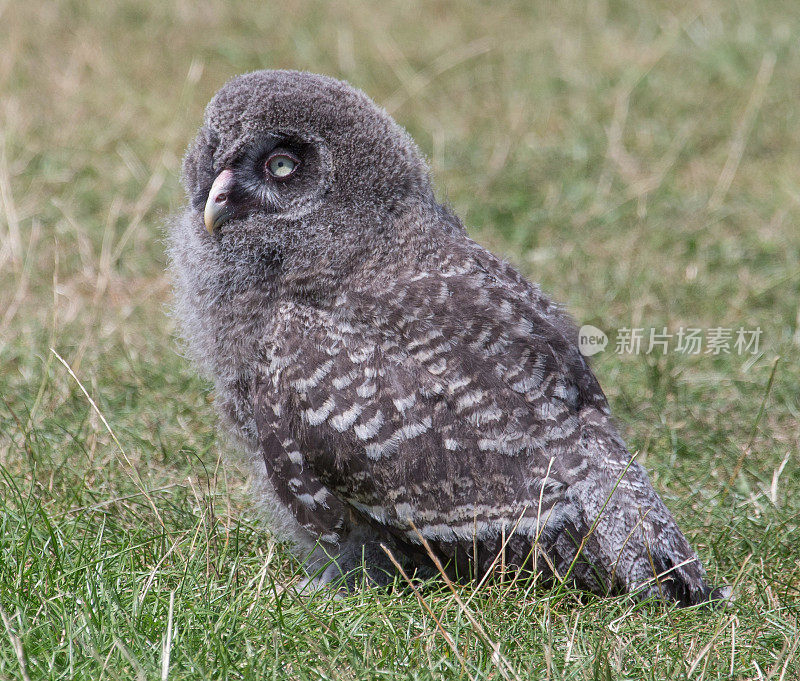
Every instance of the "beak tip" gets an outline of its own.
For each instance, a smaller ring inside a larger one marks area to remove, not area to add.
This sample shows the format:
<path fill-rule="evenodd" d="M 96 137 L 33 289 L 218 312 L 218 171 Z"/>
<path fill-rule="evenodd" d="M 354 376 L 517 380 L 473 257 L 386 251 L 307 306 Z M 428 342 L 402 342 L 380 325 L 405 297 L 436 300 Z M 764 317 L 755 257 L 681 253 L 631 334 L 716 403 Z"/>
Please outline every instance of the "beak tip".
<path fill-rule="evenodd" d="M 213 236 L 215 229 L 214 219 L 212 213 L 209 209 L 209 205 L 207 203 L 204 213 L 204 224 L 206 229 L 209 234 Z"/>

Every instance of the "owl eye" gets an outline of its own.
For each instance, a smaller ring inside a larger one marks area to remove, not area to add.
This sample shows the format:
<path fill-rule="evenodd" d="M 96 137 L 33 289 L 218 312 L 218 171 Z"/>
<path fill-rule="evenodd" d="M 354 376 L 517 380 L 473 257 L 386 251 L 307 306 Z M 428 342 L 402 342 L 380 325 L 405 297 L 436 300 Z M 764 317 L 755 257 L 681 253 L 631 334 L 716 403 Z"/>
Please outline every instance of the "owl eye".
<path fill-rule="evenodd" d="M 292 154 L 286 151 L 282 151 L 273 152 L 268 158 L 265 165 L 267 171 L 273 178 L 281 180 L 286 179 L 292 175 L 296 171 L 300 164 L 300 160 Z"/>

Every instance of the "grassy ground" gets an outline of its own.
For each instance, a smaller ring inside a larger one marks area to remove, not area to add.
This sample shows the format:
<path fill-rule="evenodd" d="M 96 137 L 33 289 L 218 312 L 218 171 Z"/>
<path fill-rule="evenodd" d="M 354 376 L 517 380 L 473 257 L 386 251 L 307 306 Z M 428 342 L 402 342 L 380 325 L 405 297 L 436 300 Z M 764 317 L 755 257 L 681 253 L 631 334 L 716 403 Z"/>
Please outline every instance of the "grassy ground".
<path fill-rule="evenodd" d="M 89 2 L 0 2 L 0 615 L 0 679 L 315 678 L 796 679 L 800 673 L 800 454 L 800 108 L 800 13 L 795 2 L 698 2 L 422 3 Z M 735 584 L 736 605 L 724 612 L 673 611 L 620 599 L 579 599 L 569 590 L 482 588 L 424 590 L 425 608 L 409 590 L 301 600 L 284 590 L 296 568 L 257 520 L 241 472 L 222 465 L 207 388 L 175 350 L 162 239 L 163 217 L 182 204 L 178 164 L 209 97 L 231 74 L 262 67 L 297 67 L 341 76 L 366 90 L 412 132 L 432 162 L 439 194 L 463 216 L 477 239 L 507 256 L 569 308 L 578 320 L 611 332 L 610 347 L 593 362 L 622 427 L 717 582 Z M 615 354 L 615 328 L 760 327 L 763 333 L 758 355 Z"/>

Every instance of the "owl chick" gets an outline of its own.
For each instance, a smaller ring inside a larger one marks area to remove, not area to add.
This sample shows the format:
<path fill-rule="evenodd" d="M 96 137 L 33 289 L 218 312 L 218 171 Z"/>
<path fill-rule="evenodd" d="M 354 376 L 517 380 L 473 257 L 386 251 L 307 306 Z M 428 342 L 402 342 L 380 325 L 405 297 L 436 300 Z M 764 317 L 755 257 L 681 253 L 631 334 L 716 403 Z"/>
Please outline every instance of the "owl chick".
<path fill-rule="evenodd" d="M 656 595 L 688 605 L 722 597 L 707 584 L 703 567 L 613 424 L 605 396 L 577 346 L 576 332 L 565 313 L 512 267 L 469 239 L 458 217 L 436 201 L 425 162 L 411 137 L 363 93 L 330 77 L 290 71 L 259 71 L 231 79 L 208 104 L 203 125 L 185 157 L 183 179 L 190 203 L 169 229 L 169 254 L 175 282 L 176 308 L 190 356 L 213 383 L 222 421 L 251 464 L 276 527 L 319 567 L 318 582 L 356 574 L 382 584 L 393 573 L 381 543 L 411 566 L 430 566 L 432 552 L 453 576 L 479 578 L 496 570 L 529 570 L 601 594 L 629 592 L 641 598 Z"/>

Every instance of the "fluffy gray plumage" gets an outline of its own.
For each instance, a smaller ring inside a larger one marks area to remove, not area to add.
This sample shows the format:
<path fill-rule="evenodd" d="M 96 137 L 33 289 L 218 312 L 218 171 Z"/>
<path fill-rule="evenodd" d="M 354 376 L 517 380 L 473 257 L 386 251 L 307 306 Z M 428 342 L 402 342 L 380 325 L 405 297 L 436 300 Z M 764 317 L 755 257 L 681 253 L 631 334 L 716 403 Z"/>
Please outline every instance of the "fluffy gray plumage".
<path fill-rule="evenodd" d="M 634 462 L 611 419 L 606 398 L 578 348 L 570 319 L 533 284 L 468 237 L 459 219 L 435 200 L 425 163 L 412 139 L 363 93 L 328 77 L 289 71 L 259 71 L 233 79 L 210 101 L 203 126 L 184 161 L 184 180 L 190 204 L 170 226 L 169 252 L 176 290 L 176 308 L 191 357 L 214 384 L 221 419 L 250 460 L 277 528 L 318 566 L 333 558 L 318 580 L 330 581 L 359 567 L 373 581 L 386 583 L 392 570 L 378 544 L 385 543 L 410 566 L 430 565 L 420 534 L 454 576 L 481 576 L 498 565 L 567 578 L 596 593 L 629 592 L 642 596 L 661 595 L 688 605 L 724 595 L 708 586 L 704 570 L 640 465 Z"/>

